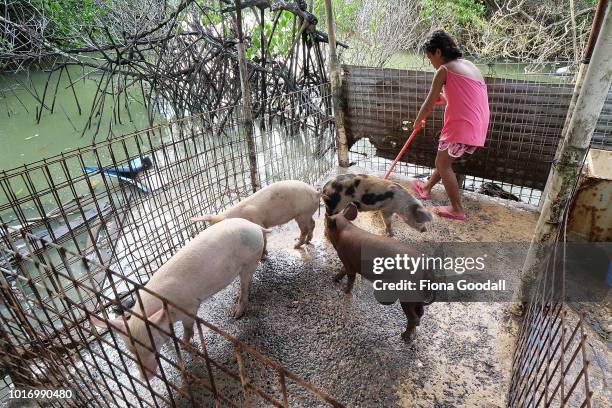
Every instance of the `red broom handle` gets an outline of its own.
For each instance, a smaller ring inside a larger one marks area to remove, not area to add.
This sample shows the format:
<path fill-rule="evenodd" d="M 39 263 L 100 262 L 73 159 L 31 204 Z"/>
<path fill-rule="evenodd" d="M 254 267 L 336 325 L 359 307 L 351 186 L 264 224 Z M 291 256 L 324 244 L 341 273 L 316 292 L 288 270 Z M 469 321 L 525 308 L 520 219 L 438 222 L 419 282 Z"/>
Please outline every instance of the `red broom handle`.
<path fill-rule="evenodd" d="M 397 156 L 384 177 L 385 181 L 387 179 L 397 163 L 405 153 L 413 139 L 416 135 L 421 129 L 422 125 L 419 124 L 413 131 Z"/>

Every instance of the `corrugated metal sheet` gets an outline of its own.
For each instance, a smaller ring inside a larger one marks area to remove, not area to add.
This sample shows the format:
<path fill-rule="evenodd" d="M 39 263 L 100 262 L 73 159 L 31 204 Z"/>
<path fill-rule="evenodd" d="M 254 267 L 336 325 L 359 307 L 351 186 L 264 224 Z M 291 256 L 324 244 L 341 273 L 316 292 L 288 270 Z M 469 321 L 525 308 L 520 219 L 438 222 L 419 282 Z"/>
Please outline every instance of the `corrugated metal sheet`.
<path fill-rule="evenodd" d="M 569 219 L 569 230 L 578 234 L 587 240 L 593 242 L 612 242 L 612 151 L 591 149 L 587 158 L 587 164 L 571 209 Z"/>

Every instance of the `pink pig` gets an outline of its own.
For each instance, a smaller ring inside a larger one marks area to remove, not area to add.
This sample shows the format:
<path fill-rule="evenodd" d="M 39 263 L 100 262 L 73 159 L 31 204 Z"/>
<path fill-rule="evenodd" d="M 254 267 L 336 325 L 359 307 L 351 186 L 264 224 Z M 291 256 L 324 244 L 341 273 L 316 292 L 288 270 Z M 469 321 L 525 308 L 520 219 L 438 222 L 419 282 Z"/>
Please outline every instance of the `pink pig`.
<path fill-rule="evenodd" d="M 127 320 L 122 317 L 106 321 L 91 316 L 91 322 L 98 327 L 109 328 L 118 332 L 121 336 L 128 350 L 139 362 L 139 368 L 142 376 L 151 379 L 159 366 L 153 350 L 159 351 L 168 338 L 166 334 L 155 328 L 152 323 L 170 333 L 170 323 L 182 321 L 184 329 L 183 341 L 188 342 L 193 333 L 194 317 L 201 302 L 227 286 L 234 280 L 236 276 L 240 276 L 240 294 L 234 315 L 236 319 L 243 314 L 247 305 L 249 286 L 264 248 L 264 233 L 270 232 L 247 220 L 237 218 L 224 221 L 201 232 L 155 272 L 145 287 L 158 297 L 143 289 L 138 292 L 143 305 L 138 300 L 131 310 L 131 317 Z M 165 309 L 160 298 L 164 298 L 188 312 L 191 316 L 181 312 L 169 303 Z M 133 313 L 143 316 L 143 308 L 154 343 L 152 346 L 145 321 Z"/>
<path fill-rule="evenodd" d="M 263 188 L 222 213 L 217 215 L 205 215 L 192 218 L 192 221 L 208 221 L 212 224 L 228 218 L 244 218 L 265 228 L 281 225 L 295 219 L 300 229 L 301 233 L 295 248 L 300 248 L 304 243 L 309 243 L 312 238 L 315 222 L 312 215 L 319 209 L 320 199 L 320 193 L 311 186 L 303 182 L 295 180 L 286 180 L 277 182 Z"/>

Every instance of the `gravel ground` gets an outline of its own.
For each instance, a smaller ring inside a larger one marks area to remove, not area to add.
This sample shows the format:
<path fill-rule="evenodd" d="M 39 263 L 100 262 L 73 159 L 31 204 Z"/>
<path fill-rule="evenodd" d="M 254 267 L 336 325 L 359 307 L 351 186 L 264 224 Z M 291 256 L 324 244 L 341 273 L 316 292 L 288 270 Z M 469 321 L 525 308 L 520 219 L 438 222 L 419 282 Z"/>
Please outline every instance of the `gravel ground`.
<path fill-rule="evenodd" d="M 342 285 L 333 283 L 332 277 L 341 266 L 334 249 L 323 235 L 323 213 L 318 216 L 313 243 L 302 250 L 291 249 L 299 230 L 294 222 L 275 228 L 269 239 L 269 256 L 258 269 L 251 287 L 250 301 L 246 316 L 236 322 L 229 316 L 239 290 L 237 282 L 202 305 L 200 316 L 249 344 L 348 406 L 363 407 L 496 407 L 505 405 L 517 324 L 505 311 L 503 303 L 436 303 L 428 307 L 413 343 L 407 345 L 399 338 L 407 322 L 398 304 L 384 307 L 374 300 L 370 284 L 358 278 L 352 295 L 342 293 Z M 437 218 L 427 233 L 415 233 L 397 219 L 394 225 L 398 239 L 410 242 L 445 241 L 520 241 L 529 240 L 537 218 L 537 213 L 517 207 L 504 206 L 492 199 L 468 193 L 465 199 L 471 222 L 461 223 Z M 230 344 L 210 339 L 208 353 L 228 365 L 236 367 Z M 260 366 L 250 366 L 249 371 L 255 382 L 275 394 L 279 391 L 274 379 Z M 374 233 L 384 233 L 383 223 L 377 213 L 360 213 L 356 223 Z M 290 401 L 296 406 L 321 406 L 296 387 L 290 386 Z M 205 374 L 204 362 L 193 359 L 188 369 Z M 240 391 L 235 382 L 224 389 L 228 394 L 238 395 Z M 433 193 L 434 204 L 444 197 L 441 189 Z"/>
<path fill-rule="evenodd" d="M 355 407 L 505 407 L 518 324 L 506 311 L 504 303 L 435 303 L 427 308 L 414 341 L 407 345 L 400 337 L 407 321 L 398 304 L 384 306 L 375 301 L 370 284 L 358 277 L 351 295 L 343 294 L 342 284 L 333 283 L 332 278 L 341 265 L 334 249 L 323 235 L 323 208 L 316 218 L 315 236 L 312 243 L 301 250 L 293 249 L 294 240 L 299 234 L 295 222 L 275 228 L 268 241 L 269 255 L 260 265 L 253 279 L 246 315 L 237 321 L 231 316 L 239 290 L 238 280 L 202 304 L 198 314 L 205 320 L 252 346 L 347 406 Z M 422 247 L 429 242 L 449 241 L 474 242 L 529 241 L 537 219 L 537 213 L 525 206 L 503 202 L 473 193 L 464 193 L 464 203 L 469 213 L 469 223 L 436 218 L 426 233 L 416 233 L 397 219 L 394 224 L 397 239 Z M 94 358 L 90 352 L 82 351 L 90 376 L 100 379 L 100 371 L 106 372 L 107 396 L 112 395 L 117 405 L 144 406 L 167 406 L 161 398 L 155 398 L 142 386 L 130 386 L 127 375 L 120 369 L 112 370 L 102 358 L 95 357 L 99 366 L 90 364 Z M 589 339 L 591 367 L 590 378 L 595 391 L 594 406 L 604 406 L 609 397 L 606 376 L 609 371 L 610 347 L 592 334 Z M 245 355 L 246 372 L 251 381 L 279 400 L 281 396 L 277 373 Z M 238 367 L 232 344 L 208 330 L 205 335 L 208 355 L 237 375 Z M 216 386 L 239 406 L 244 405 L 239 381 L 214 368 Z M 288 379 L 289 407 L 317 407 L 326 405 Z M 152 384 L 155 392 L 180 407 L 192 406 L 191 402 L 156 378 Z M 357 226 L 382 235 L 384 226 L 378 213 L 361 213 L 356 220 Z M 183 352 L 187 371 L 195 376 L 208 379 L 205 361 Z M 212 407 L 214 403 L 209 392 L 203 387 L 192 384 L 190 391 L 197 401 L 197 406 Z M 180 387 L 183 382 L 177 370 L 167 369 L 168 382 Z M 445 196 L 440 186 L 432 193 L 433 199 L 427 206 L 443 204 Z M 504 273 L 517 275 L 522 265 L 499 265 Z M 109 359 L 121 366 L 116 350 L 111 347 L 104 347 Z M 161 350 L 163 355 L 175 361 L 177 357 L 172 346 L 168 345 Z M 252 396 L 251 406 L 265 406 L 265 402 Z M 136 368 L 128 364 L 132 375 L 136 375 Z M 124 388 L 134 391 L 121 393 L 119 383 Z M 196 348 L 203 349 L 199 340 L 195 340 Z M 177 336 L 183 333 L 178 325 Z"/>
<path fill-rule="evenodd" d="M 333 283 L 332 278 L 341 266 L 334 249 L 323 235 L 323 210 L 317 215 L 314 241 L 302 250 L 293 249 L 294 239 L 299 235 L 295 222 L 275 228 L 269 237 L 269 256 L 262 262 L 253 279 L 246 315 L 237 321 L 230 316 L 240 287 L 237 281 L 202 304 L 198 315 L 268 356 L 346 405 L 356 407 L 496 407 L 505 405 L 517 324 L 504 310 L 504 303 L 435 303 L 427 308 L 414 341 L 407 345 L 400 337 L 407 321 L 398 304 L 383 306 L 374 299 L 370 283 L 358 277 L 352 294 L 343 294 L 342 284 Z M 509 206 L 484 196 L 466 193 L 465 203 L 470 215 L 469 222 L 465 223 L 436 218 L 427 233 L 414 232 L 397 219 L 394 224 L 397 239 L 422 245 L 432 241 L 529 241 L 537 218 L 537 213 L 518 206 Z M 233 345 L 210 332 L 206 337 L 209 356 L 238 374 Z M 280 391 L 276 373 L 247 357 L 247 373 L 253 382 L 279 399 Z M 305 407 L 325 406 L 294 383 L 288 382 L 290 406 Z M 240 383 L 215 368 L 217 387 L 241 406 Z M 377 213 L 361 213 L 355 223 L 379 235 L 385 231 L 382 221 Z M 207 379 L 205 360 L 185 354 L 187 371 Z M 209 393 L 203 388 L 192 384 L 191 392 L 202 406 L 213 406 Z M 157 378 L 154 382 L 154 389 L 167 398 L 170 392 Z M 178 407 L 192 405 L 175 391 L 171 395 Z M 168 370 L 169 381 L 181 385 L 180 373 Z M 441 188 L 433 192 L 434 205 L 445 197 Z M 173 348 L 167 345 L 161 353 L 172 359 L 176 358 Z M 522 265 L 508 266 L 508 273 L 517 273 Z M 148 400 L 148 392 L 142 387 L 136 394 Z M 128 402 L 138 405 L 135 395 L 127 395 Z M 118 381 L 125 384 L 125 374 L 118 373 Z M 264 406 L 263 402 L 254 399 L 251 405 Z"/>

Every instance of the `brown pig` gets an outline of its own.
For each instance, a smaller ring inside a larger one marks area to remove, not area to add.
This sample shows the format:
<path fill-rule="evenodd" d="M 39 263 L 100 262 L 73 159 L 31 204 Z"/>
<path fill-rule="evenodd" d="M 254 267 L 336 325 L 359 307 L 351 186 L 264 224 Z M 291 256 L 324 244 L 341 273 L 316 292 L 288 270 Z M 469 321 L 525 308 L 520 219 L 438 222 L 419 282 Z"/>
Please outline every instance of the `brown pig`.
<path fill-rule="evenodd" d="M 362 249 L 369 248 L 379 256 L 392 258 L 399 254 L 407 254 L 418 258 L 417 252 L 407 245 L 392 238 L 370 233 L 352 224 L 352 220 L 356 218 L 358 211 L 356 206 L 351 203 L 340 213 L 332 216 L 326 215 L 325 220 L 325 234 L 336 250 L 343 265 L 342 270 L 334 277 L 334 281 L 339 282 L 346 275 L 348 279 L 345 289 L 346 294 L 351 292 L 357 272 L 370 281 L 374 281 L 378 277 L 371 271 L 362 270 Z M 430 303 L 418 301 L 411 302 L 399 301 L 408 321 L 406 331 L 401 335 L 404 340 L 408 341 L 412 339 L 416 329 L 424 312 L 424 306 Z M 413 276 L 415 280 L 423 276 L 423 271 Z M 391 304 L 392 302 L 380 302 L 384 304 Z"/>
<path fill-rule="evenodd" d="M 380 210 L 386 227 L 386 235 L 393 236 L 391 224 L 392 216 L 395 213 L 408 225 L 420 232 L 426 231 L 425 225 L 433 219 L 432 215 L 422 204 L 419 200 L 414 197 L 403 187 L 397 183 L 373 176 L 362 174 L 344 174 L 336 177 L 325 184 L 321 195 L 325 204 L 327 215 L 333 215 L 343 210 L 349 203 L 353 203 L 359 211 L 371 211 Z"/>
<path fill-rule="evenodd" d="M 320 195 L 318 191 L 306 183 L 296 180 L 286 180 L 274 183 L 263 188 L 222 213 L 217 215 L 205 215 L 192 218 L 192 221 L 207 221 L 213 224 L 228 218 L 244 218 L 265 228 L 281 225 L 295 219 L 300 229 L 301 234 L 294 248 L 298 248 L 312 239 L 315 223 L 312 215 L 319 209 Z"/>

